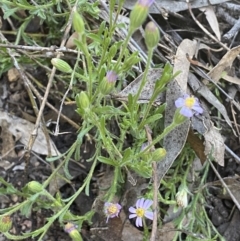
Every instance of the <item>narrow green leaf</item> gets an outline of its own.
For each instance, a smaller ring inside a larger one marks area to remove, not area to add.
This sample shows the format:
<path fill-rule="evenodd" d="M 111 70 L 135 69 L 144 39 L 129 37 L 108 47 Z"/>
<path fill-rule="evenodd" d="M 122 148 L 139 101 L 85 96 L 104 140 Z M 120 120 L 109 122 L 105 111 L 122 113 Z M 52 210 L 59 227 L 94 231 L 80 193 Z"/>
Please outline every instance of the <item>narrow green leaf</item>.
<path fill-rule="evenodd" d="M 117 164 L 114 160 L 101 156 L 99 156 L 98 159 L 99 161 L 105 164 L 112 165 L 113 166 L 117 166 Z"/>
<path fill-rule="evenodd" d="M 152 116 L 151 116 L 145 120 L 142 124 L 143 126 L 157 121 L 162 118 L 162 114 L 156 114 Z"/>

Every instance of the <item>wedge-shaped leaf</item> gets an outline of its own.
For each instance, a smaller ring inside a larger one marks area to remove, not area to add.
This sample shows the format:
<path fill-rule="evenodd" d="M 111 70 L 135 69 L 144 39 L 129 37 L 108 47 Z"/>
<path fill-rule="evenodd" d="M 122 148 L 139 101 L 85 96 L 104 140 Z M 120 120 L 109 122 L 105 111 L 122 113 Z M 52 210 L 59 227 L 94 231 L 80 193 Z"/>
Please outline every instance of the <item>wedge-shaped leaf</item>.
<path fill-rule="evenodd" d="M 199 8 L 200 11 L 204 12 L 204 13 L 206 16 L 206 18 L 211 28 L 217 37 L 219 41 L 220 39 L 221 41 L 221 36 L 218 22 L 213 6 L 210 5 L 206 7 Z"/>
<path fill-rule="evenodd" d="M 103 157 L 104 156 L 99 156 L 98 159 L 100 162 L 110 165 L 115 166 L 117 166 L 117 162 L 109 158 Z"/>
<path fill-rule="evenodd" d="M 151 116 L 145 120 L 142 124 L 143 125 L 149 124 L 154 122 L 157 121 L 162 118 L 162 114 L 156 114 L 152 116 Z"/>
<path fill-rule="evenodd" d="M 121 161 L 121 166 L 124 166 L 125 165 L 132 160 L 133 152 L 131 148 L 126 148 L 128 149 L 124 150 L 123 155 L 123 157 Z"/>

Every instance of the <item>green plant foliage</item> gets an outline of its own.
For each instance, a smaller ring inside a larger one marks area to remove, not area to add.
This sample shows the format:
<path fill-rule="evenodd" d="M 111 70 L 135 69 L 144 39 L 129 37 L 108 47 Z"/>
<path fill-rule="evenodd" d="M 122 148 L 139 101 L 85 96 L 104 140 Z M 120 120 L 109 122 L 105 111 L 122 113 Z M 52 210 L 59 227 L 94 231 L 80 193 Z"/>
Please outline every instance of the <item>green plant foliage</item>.
<path fill-rule="evenodd" d="M 149 45 L 147 61 L 140 86 L 135 95 L 129 94 L 127 99 L 121 100 L 115 98 L 118 92 L 124 88 L 137 73 L 133 68 L 142 65 L 140 56 L 138 51 L 132 52 L 127 49 L 131 35 L 147 16 L 148 8 L 139 6 L 134 11 L 131 17 L 130 29 L 126 29 L 128 33 L 125 39 L 119 39 L 115 34 L 117 29 L 126 28 L 125 24 L 120 24 L 115 21 L 114 4 L 110 0 L 110 12 L 111 18 L 108 24 L 99 20 L 99 1 L 90 2 L 86 0 L 74 1 L 56 1 L 37 0 L 35 5 L 26 0 L 1 0 L 0 5 L 4 13 L 4 19 L 11 18 L 18 22 L 18 27 L 14 34 L 16 35 L 15 44 L 23 43 L 30 46 L 60 46 L 64 31 L 70 22 L 71 8 L 75 8 L 74 26 L 71 33 L 75 30 L 79 33 L 74 40 L 76 55 L 70 59 L 58 60 L 56 56 L 48 57 L 42 55 L 32 58 L 28 55 L 17 55 L 16 58 L 19 64 L 24 67 L 31 64 L 31 68 L 44 67 L 48 74 L 52 64 L 58 69 L 55 81 L 60 81 L 65 87 L 70 89 L 69 97 L 76 101 L 76 112 L 81 118 L 80 126 L 76 140 L 66 152 L 56 157 L 49 157 L 45 159 L 51 164 L 56 164 L 56 167 L 44 183 L 30 182 L 19 191 L 12 184 L 0 177 L 0 194 L 16 194 L 24 200 L 11 207 L 0 210 L 0 218 L 18 212 L 27 217 L 34 210 L 45 209 L 51 211 L 51 216 L 47 218 L 46 223 L 39 229 L 17 236 L 12 235 L 7 231 L 2 234 L 12 240 L 18 240 L 37 237 L 40 241 L 54 222 L 58 222 L 62 227 L 68 222 L 78 225 L 78 232 L 80 232 L 84 221 L 90 224 L 94 211 L 90 210 L 82 216 L 75 215 L 71 211 L 71 206 L 81 192 L 90 193 L 90 184 L 98 162 L 109 166 L 113 171 L 112 184 L 106 192 L 103 200 L 110 202 L 120 191 L 123 186 L 127 172 L 135 172 L 140 178 L 152 179 L 153 163 L 160 161 L 164 158 L 166 151 L 161 145 L 164 137 L 185 120 L 176 110 L 175 116 L 177 120 L 164 129 L 163 125 L 166 102 L 156 106 L 158 96 L 166 90 L 166 85 L 179 73 L 173 73 L 173 66 L 168 62 L 163 67 L 162 74 L 156 82 L 151 98 L 143 104 L 139 104 L 139 97 L 148 80 L 147 75 L 153 59 L 153 52 L 159 40 L 159 31 L 154 28 L 154 43 L 149 40 Z M 80 188 L 69 198 L 63 199 L 59 193 L 51 194 L 48 190 L 48 186 L 57 178 L 61 178 L 70 183 L 72 177 L 67 166 L 71 158 L 80 159 L 82 155 L 81 150 L 84 139 L 91 140 L 95 145 L 96 150 L 88 161 L 91 165 L 90 170 Z M 176 205 L 175 197 L 178 192 L 183 191 L 177 189 L 176 183 L 185 188 L 187 181 L 187 174 L 195 156 L 192 150 L 186 146 L 176 162 L 176 166 L 169 172 L 172 176 L 170 180 L 162 180 L 159 196 L 160 201 L 169 205 Z M 192 213 L 189 232 L 203 232 L 206 237 L 211 238 L 213 229 L 201 204 L 203 200 L 203 194 L 198 192 L 186 209 Z M 14 66 L 6 49 L 0 47 L 0 77 Z M 40 18 L 40 24 L 46 32 L 37 34 L 29 33 L 26 29 L 35 17 Z M 184 228 L 183 217 L 181 215 L 175 223 L 177 228 Z M 150 127 L 153 131 L 151 144 L 146 133 L 145 126 Z M 28 13 L 26 18 L 21 17 L 17 14 L 20 10 Z M 109 70 L 116 74 L 114 80 L 108 78 Z M 152 196 L 152 185 L 149 183 L 149 192 L 145 195 Z M 92 27 L 93 19 L 99 26 Z M 139 9 L 144 13 L 144 19 L 139 13 Z M 203 186 L 206 176 L 200 180 Z M 130 144 L 126 142 L 127 138 L 131 140 Z M 152 38 L 150 33 L 147 38 Z M 116 130 L 113 134 L 112 128 Z M 119 4 L 124 4 L 121 0 Z M 118 13 L 122 10 L 118 8 Z M 203 227 L 207 224 L 207 229 Z M 214 230 L 214 235 L 218 232 Z M 58 164 L 57 160 L 61 160 Z"/>

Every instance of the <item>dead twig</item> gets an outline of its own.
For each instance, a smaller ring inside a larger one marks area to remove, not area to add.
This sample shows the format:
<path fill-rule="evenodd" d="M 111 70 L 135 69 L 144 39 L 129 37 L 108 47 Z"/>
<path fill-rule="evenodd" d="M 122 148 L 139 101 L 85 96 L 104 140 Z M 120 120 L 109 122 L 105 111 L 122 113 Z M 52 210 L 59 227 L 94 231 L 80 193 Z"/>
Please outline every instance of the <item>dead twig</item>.
<path fill-rule="evenodd" d="M 223 3 L 219 6 L 221 6 L 233 12 L 233 10 L 236 14 L 239 13 L 240 13 L 240 6 L 237 4 L 225 2 L 226 3 Z"/>
<path fill-rule="evenodd" d="M 225 144 L 225 149 L 235 160 L 239 165 L 240 163 L 240 157 L 236 154 Z"/>
<path fill-rule="evenodd" d="M 223 88 L 222 88 L 207 74 L 200 68 L 198 67 L 191 66 L 192 69 L 198 74 L 205 79 L 209 80 L 209 81 L 217 87 L 220 91 L 221 92 L 229 99 L 238 110 L 240 110 L 240 104 L 236 102 L 233 98 L 224 91 Z"/>
<path fill-rule="evenodd" d="M 207 158 L 207 159 L 211 166 L 214 172 L 219 179 L 224 188 L 226 189 L 232 200 L 238 209 L 240 210 L 240 204 L 231 191 L 228 187 L 227 185 L 222 178 L 215 167 L 210 159 L 211 158 Z"/>
<path fill-rule="evenodd" d="M 236 118 L 236 114 L 237 114 L 234 110 L 232 102 L 230 102 L 232 116 L 233 118 L 234 124 L 236 128 L 238 136 L 239 141 L 240 139 L 239 140 L 240 137 L 240 133 L 237 122 Z"/>
<path fill-rule="evenodd" d="M 40 126 L 41 119 L 43 112 L 44 109 L 47 102 L 48 94 L 49 96 L 50 91 L 53 81 L 55 75 L 56 69 L 57 68 L 53 67 L 49 79 L 46 89 L 39 111 L 35 125 L 35 127 L 33 131 L 31 136 L 32 136 L 31 140 L 29 142 L 28 148 L 31 149 L 35 140 L 39 126 Z M 64 34 L 62 41 L 60 45 L 60 48 L 62 48 L 65 46 L 67 39 L 69 33 L 71 28 L 72 18 L 74 11 L 75 11 L 79 1 L 76 1 L 74 7 L 72 8 L 70 16 L 68 21 L 66 25 L 67 26 L 65 31 Z M 59 53 L 56 58 L 60 58 L 61 54 Z"/>
<path fill-rule="evenodd" d="M 52 58 L 51 53 L 71 53 L 78 54 L 78 51 L 66 48 L 67 47 L 63 47 L 53 46 L 48 47 L 30 46 L 19 45 L 7 44 L 0 44 L 0 47 L 8 48 L 13 49 L 18 49 L 30 51 L 34 51 L 45 52 L 47 57 L 48 54 Z"/>
<path fill-rule="evenodd" d="M 218 7 L 217 10 L 217 14 L 220 18 L 224 20 L 231 25 L 234 25 L 235 24 L 237 20 L 230 15 L 229 14 L 226 10 L 221 7 Z"/>
<path fill-rule="evenodd" d="M 188 1 L 190 0 L 186 0 L 186 1 L 188 5 L 188 9 L 193 19 L 200 28 L 212 39 L 217 43 L 221 45 L 224 49 L 229 50 L 230 50 L 227 46 L 220 41 L 207 30 L 195 17 L 192 11 L 190 2 Z"/>
<path fill-rule="evenodd" d="M 30 81 L 29 80 L 22 69 L 22 68 L 18 63 L 17 59 L 15 57 L 15 53 L 9 48 L 7 48 L 8 53 L 12 60 L 15 67 L 18 71 L 23 81 L 25 87 L 28 93 L 29 98 L 33 108 L 35 115 L 37 116 L 39 113 L 38 107 L 31 89 L 29 85 Z M 31 142 L 36 139 L 37 135 L 37 133 L 29 140 L 29 144 L 26 149 L 25 155 L 26 165 L 25 171 L 26 173 L 25 177 L 27 178 L 28 176 L 28 165 L 30 158 L 30 152 L 34 143 L 35 142 Z M 50 142 L 50 138 L 45 125 L 43 125 L 43 132 L 44 132 L 47 144 L 48 152 L 50 155 L 51 151 Z M 0 37 L 3 42 L 8 42 L 1 32 L 0 33 Z M 40 122 L 41 120 L 44 124 L 44 120 L 42 116 L 42 114 L 39 119 Z M 31 148 L 29 148 L 29 145 L 31 145 Z"/>
<path fill-rule="evenodd" d="M 57 109 L 52 105 L 48 102 L 46 102 L 46 105 L 50 108 L 55 112 L 60 115 L 63 119 L 75 128 L 78 129 L 80 128 L 80 126 L 66 116 L 64 114 L 60 113 L 58 109 Z M 29 84 L 29 85 L 33 92 L 37 97 L 41 102 L 43 99 L 43 97 L 34 86 L 30 81 Z M 25 74 L 29 75 L 31 74 L 27 73 Z"/>
<path fill-rule="evenodd" d="M 224 34 L 223 38 L 227 40 L 229 40 L 238 34 L 238 33 L 240 29 L 240 17 L 235 23 L 231 29 L 225 34 Z"/>

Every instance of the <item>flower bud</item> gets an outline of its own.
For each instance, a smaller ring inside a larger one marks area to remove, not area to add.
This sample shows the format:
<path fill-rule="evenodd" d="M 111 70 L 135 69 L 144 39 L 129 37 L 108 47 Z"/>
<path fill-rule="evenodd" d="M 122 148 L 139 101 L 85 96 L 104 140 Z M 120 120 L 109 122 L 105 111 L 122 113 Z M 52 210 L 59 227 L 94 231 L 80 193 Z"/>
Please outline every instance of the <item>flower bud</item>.
<path fill-rule="evenodd" d="M 188 196 L 187 198 L 188 191 L 187 187 L 184 183 L 184 185 L 180 185 L 180 186 L 176 195 L 176 201 L 179 207 L 186 208 L 188 204 Z"/>
<path fill-rule="evenodd" d="M 133 8 L 133 9 L 130 14 L 130 30 L 133 31 L 140 27 L 146 19 L 147 17 L 149 8 L 154 1 L 155 0 L 139 0 L 135 5 Z"/>
<path fill-rule="evenodd" d="M 74 224 L 69 222 L 69 223 L 66 224 L 64 228 L 64 231 L 67 232 L 72 239 L 74 241 L 82 241 L 82 238 L 80 234 L 76 228 L 76 224 L 75 226 Z"/>
<path fill-rule="evenodd" d="M 43 191 L 43 187 L 39 182 L 35 181 L 32 181 L 28 183 L 27 186 L 30 191 L 34 193 L 38 193 L 42 191 Z"/>
<path fill-rule="evenodd" d="M 164 148 L 157 148 L 152 154 L 152 160 L 155 161 L 159 161 L 163 159 L 166 155 L 167 152 L 166 151 Z"/>
<path fill-rule="evenodd" d="M 118 50 L 118 49 L 117 45 L 112 45 L 109 50 L 109 56 L 112 58 L 114 58 Z"/>
<path fill-rule="evenodd" d="M 121 71 L 125 72 L 132 68 L 133 65 L 137 64 L 140 60 L 140 58 L 138 56 L 138 52 L 136 52 L 132 54 L 128 59 L 124 60 L 124 63 L 123 63 Z"/>
<path fill-rule="evenodd" d="M 82 108 L 84 110 L 88 109 L 90 105 L 89 99 L 86 93 L 87 92 L 81 91 L 80 94 L 77 94 L 76 99 L 76 100 L 78 107 Z"/>
<path fill-rule="evenodd" d="M 104 77 L 99 86 L 100 92 L 104 95 L 109 94 L 111 92 L 115 85 L 115 83 L 117 79 L 117 75 L 114 71 L 111 71 L 107 72 L 107 73 L 106 77 Z"/>
<path fill-rule="evenodd" d="M 78 12 L 76 11 L 74 11 L 73 16 L 73 25 L 74 29 L 77 33 L 81 35 L 84 34 L 85 31 L 84 22 L 82 18 Z"/>
<path fill-rule="evenodd" d="M 145 42 L 148 49 L 152 49 L 156 47 L 158 44 L 160 39 L 160 35 L 159 30 L 155 23 L 151 21 L 152 22 L 150 22 L 146 25 L 145 32 Z"/>
<path fill-rule="evenodd" d="M 7 232 L 11 229 L 12 225 L 12 221 L 10 217 L 11 216 L 3 216 L 1 217 L 0 218 L 0 232 L 3 232 L 1 233 Z"/>
<path fill-rule="evenodd" d="M 60 71 L 66 73 L 71 73 L 73 71 L 69 64 L 63 60 L 57 58 L 53 58 L 51 61 L 52 65 L 58 69 Z"/>

